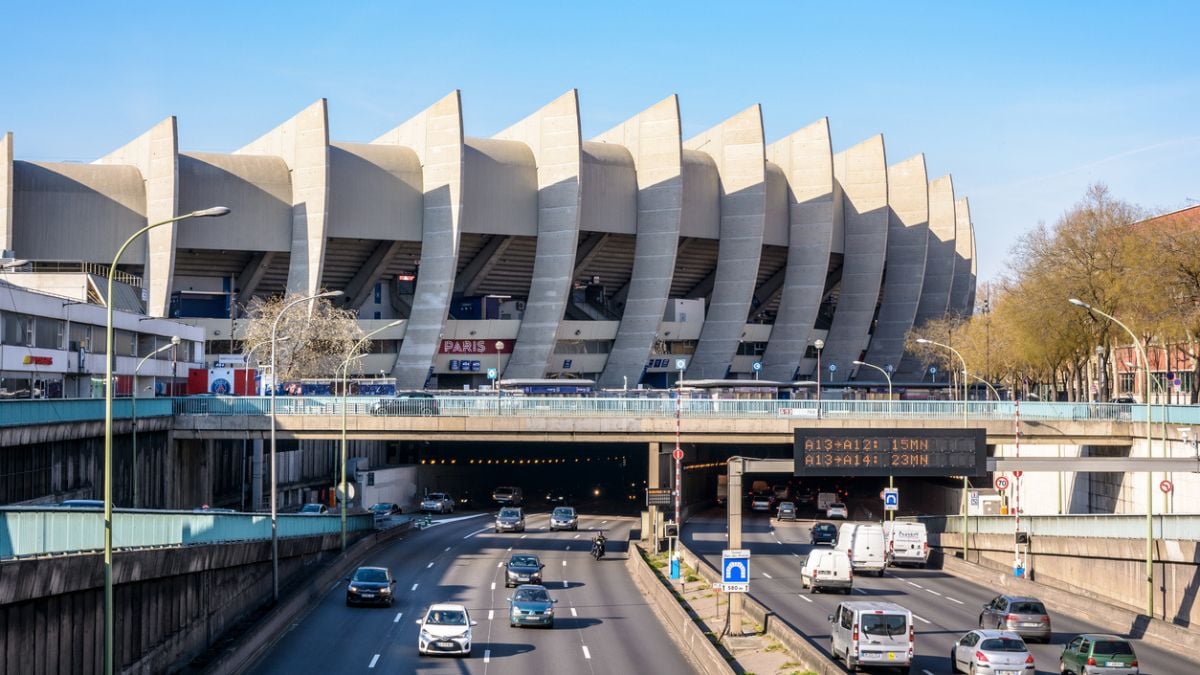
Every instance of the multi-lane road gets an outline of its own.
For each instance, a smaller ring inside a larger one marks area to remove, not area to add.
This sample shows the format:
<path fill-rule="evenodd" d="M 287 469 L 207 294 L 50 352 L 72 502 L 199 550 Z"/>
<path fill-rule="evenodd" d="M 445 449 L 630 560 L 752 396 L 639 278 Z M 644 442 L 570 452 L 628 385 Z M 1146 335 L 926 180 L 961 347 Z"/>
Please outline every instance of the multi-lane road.
<path fill-rule="evenodd" d="M 777 522 L 764 515 L 746 514 L 743 523 L 743 547 L 751 551 L 751 595 L 804 635 L 828 656 L 830 631 L 827 617 L 841 601 L 854 599 L 895 602 L 911 610 L 916 618 L 916 658 L 911 673 L 926 675 L 950 673 L 949 651 L 954 640 L 977 626 L 981 607 L 993 598 L 998 591 L 931 569 L 889 569 L 883 577 L 855 575 L 853 595 L 811 593 L 801 587 L 798 571 L 810 548 L 808 529 L 813 521 Z M 1115 627 L 1105 628 L 1050 610 L 1054 637 L 1049 644 L 1030 644 L 1039 673 L 1058 673 L 1059 657 L 1066 641 L 1076 634 L 1087 632 L 1121 632 Z M 714 510 L 689 520 L 682 533 L 686 547 L 719 567 L 721 550 L 727 547 L 726 526 L 723 512 Z M 1193 675 L 1200 672 L 1200 663 L 1184 660 L 1179 655 L 1142 640 L 1133 642 L 1143 672 L 1155 675 Z"/>
<path fill-rule="evenodd" d="M 532 511 L 527 514 L 527 533 L 493 534 L 489 515 L 450 516 L 428 529 L 406 533 L 403 538 L 368 557 L 362 564 L 389 567 L 397 581 L 393 608 L 345 607 L 345 581 L 330 587 L 316 607 L 301 617 L 253 668 L 253 673 L 318 673 L 429 672 L 527 675 L 533 673 L 627 674 L 632 673 L 681 674 L 695 672 L 662 627 L 626 572 L 627 541 L 633 518 L 582 515 L 579 532 L 548 532 L 548 513 Z M 537 553 L 545 565 L 544 583 L 557 603 L 554 629 L 510 628 L 503 566 L 513 552 Z M 432 603 L 463 603 L 477 624 L 473 629 L 474 649 L 470 657 L 420 657 L 417 652 L 418 620 Z M 590 540 L 596 529 L 604 529 L 610 544 L 608 554 L 598 562 L 590 557 Z"/>

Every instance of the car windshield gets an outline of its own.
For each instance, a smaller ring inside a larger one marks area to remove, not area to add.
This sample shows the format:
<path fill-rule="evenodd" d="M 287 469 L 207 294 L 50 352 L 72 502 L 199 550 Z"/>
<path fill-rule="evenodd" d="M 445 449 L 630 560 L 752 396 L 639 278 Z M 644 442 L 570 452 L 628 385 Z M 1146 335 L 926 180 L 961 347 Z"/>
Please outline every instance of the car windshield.
<path fill-rule="evenodd" d="M 1020 614 L 1034 614 L 1043 615 L 1047 613 L 1043 605 L 1039 602 L 1018 601 L 1012 603 L 1009 609 L 1009 613 Z"/>
<path fill-rule="evenodd" d="M 1012 638 L 990 638 L 982 641 L 979 648 L 984 651 L 997 652 L 1024 652 L 1028 650 L 1023 640 Z"/>
<path fill-rule="evenodd" d="M 1094 643 L 1093 652 L 1093 656 L 1118 656 L 1133 655 L 1134 653 L 1130 644 L 1124 641 L 1110 641 L 1098 641 Z"/>
<path fill-rule="evenodd" d="M 502 509 L 499 514 L 499 517 L 504 518 L 520 518 L 520 511 L 517 509 Z"/>
<path fill-rule="evenodd" d="M 356 572 L 352 580 L 358 582 L 379 583 L 388 582 L 387 573 L 384 569 L 360 568 Z"/>
<path fill-rule="evenodd" d="M 861 619 L 861 627 L 864 634 L 890 637 L 907 635 L 907 616 L 895 614 L 864 614 Z"/>
<path fill-rule="evenodd" d="M 516 566 L 534 566 L 538 565 L 537 557 L 532 556 L 513 556 L 510 561 L 510 564 Z"/>
<path fill-rule="evenodd" d="M 319 513 L 321 510 L 321 505 L 317 504 L 308 504 L 302 508 L 301 512 L 306 513 Z"/>
<path fill-rule="evenodd" d="M 790 502 L 786 502 L 780 505 L 780 510 L 786 511 L 790 511 L 794 509 L 794 505 Z"/>
<path fill-rule="evenodd" d="M 502 495 L 507 495 L 512 494 L 513 490 L 510 488 L 506 488 L 502 487 L 495 490 L 495 494 Z"/>
<path fill-rule="evenodd" d="M 465 612 L 454 610 L 439 610 L 430 612 L 426 621 L 427 625 L 442 625 L 463 626 L 467 625 L 467 620 Z"/>
<path fill-rule="evenodd" d="M 446 498 L 444 493 L 432 493 L 427 496 L 427 500 L 438 501 L 443 500 Z"/>
<path fill-rule="evenodd" d="M 553 511 L 553 516 L 561 518 L 568 518 L 574 516 L 574 509 L 561 507 L 557 508 Z"/>
<path fill-rule="evenodd" d="M 845 509 L 846 507 L 844 503 L 831 503 L 829 506 L 830 509 Z"/>
<path fill-rule="evenodd" d="M 519 602 L 549 602 L 549 596 L 545 589 L 518 589 L 514 596 L 514 601 Z"/>
<path fill-rule="evenodd" d="M 823 533 L 832 533 L 836 531 L 836 527 L 835 529 L 834 526 L 827 524 L 817 524 L 814 529 L 818 532 Z"/>
<path fill-rule="evenodd" d="M 391 509 L 391 505 L 386 503 L 376 503 L 371 508 L 372 511 L 388 511 Z"/>

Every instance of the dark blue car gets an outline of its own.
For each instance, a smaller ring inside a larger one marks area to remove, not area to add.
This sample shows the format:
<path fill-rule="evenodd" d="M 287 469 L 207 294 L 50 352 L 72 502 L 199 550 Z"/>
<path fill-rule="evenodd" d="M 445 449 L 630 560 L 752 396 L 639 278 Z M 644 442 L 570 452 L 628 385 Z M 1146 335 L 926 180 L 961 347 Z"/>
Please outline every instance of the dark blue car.
<path fill-rule="evenodd" d="M 827 544 L 836 546 L 838 533 L 837 527 L 829 523 L 816 523 L 810 530 L 810 545 Z"/>

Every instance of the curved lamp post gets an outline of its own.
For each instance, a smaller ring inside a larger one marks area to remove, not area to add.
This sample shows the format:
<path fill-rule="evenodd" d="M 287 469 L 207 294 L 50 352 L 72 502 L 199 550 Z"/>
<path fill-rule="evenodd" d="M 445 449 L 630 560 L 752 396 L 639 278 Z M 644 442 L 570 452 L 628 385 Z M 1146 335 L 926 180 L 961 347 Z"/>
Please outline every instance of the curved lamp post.
<path fill-rule="evenodd" d="M 1145 406 L 1147 455 L 1148 459 L 1153 447 L 1150 397 L 1151 385 L 1151 374 L 1147 356 L 1139 338 L 1128 326 L 1116 318 L 1076 298 L 1069 298 L 1067 302 L 1111 320 L 1128 333 L 1137 349 L 1139 357 L 1145 370 L 1145 386 L 1143 392 Z M 1146 542 L 1147 616 L 1154 617 L 1153 546 L 1153 472 L 1147 470 Z"/>
<path fill-rule="evenodd" d="M 230 209 L 221 205 L 150 224 L 138 230 L 128 237 L 118 249 L 109 269 L 106 302 L 106 335 L 105 426 L 103 479 L 104 551 L 103 555 L 104 575 L 104 675 L 111 675 L 113 671 L 113 588 L 112 565 L 112 459 L 113 433 L 113 366 L 115 361 L 113 339 L 113 308 L 112 303 L 114 276 L 121 257 L 129 245 L 151 229 L 192 218 L 225 216 L 230 213 Z"/>
<path fill-rule="evenodd" d="M 341 550 L 345 553 L 347 538 L 347 507 L 349 498 L 346 479 L 347 447 L 347 405 L 348 371 L 350 362 L 366 355 L 358 351 L 372 336 L 403 323 L 405 320 L 396 320 L 366 334 L 354 344 L 345 360 L 341 364 L 342 399 L 341 403 L 342 415 L 340 456 L 341 460 L 339 487 L 342 491 L 340 508 L 341 532 Z"/>
<path fill-rule="evenodd" d="M 1001 400 L 1000 396 L 998 392 L 990 382 L 983 378 L 977 375 L 971 374 L 972 378 L 986 385 L 991 392 L 995 397 L 998 402 Z"/>
<path fill-rule="evenodd" d="M 885 369 L 863 361 L 856 360 L 851 363 L 860 366 L 864 366 L 875 369 L 884 374 L 888 385 L 888 405 L 889 417 L 892 413 L 892 380 L 889 372 Z M 894 488 L 894 477 L 889 471 L 889 488 Z M 894 520 L 895 511 L 888 511 L 888 520 Z"/>
<path fill-rule="evenodd" d="M 133 489 L 133 508 L 139 508 L 138 491 L 138 462 L 137 445 L 138 423 L 136 407 L 136 402 L 139 395 L 137 381 L 138 373 L 147 360 L 169 348 L 175 347 L 181 343 L 181 338 L 173 335 L 170 341 L 152 352 L 141 359 L 135 368 L 133 379 L 133 396 L 131 400 L 132 412 L 132 452 L 133 456 L 132 465 Z"/>
<path fill-rule="evenodd" d="M 915 342 L 919 344 L 928 344 L 944 348 L 952 352 L 962 362 L 964 388 L 963 411 L 963 425 L 965 429 L 968 425 L 967 393 L 966 389 L 968 382 L 968 370 L 966 362 L 960 352 L 948 345 L 918 337 Z M 969 477 L 963 476 L 962 503 L 963 537 L 962 548 L 963 560 L 967 561 L 969 546 L 968 542 L 969 532 L 967 493 L 969 489 Z"/>
<path fill-rule="evenodd" d="M 271 423 L 270 436 L 270 501 L 272 568 L 273 600 L 278 603 L 279 593 L 278 564 L 277 478 L 276 445 L 276 393 L 279 381 L 276 368 L 276 356 L 277 330 L 280 319 L 293 306 L 316 299 L 341 296 L 343 292 L 339 290 L 326 292 L 299 298 L 288 303 L 280 311 L 273 322 L 270 341 L 271 347 L 271 394 L 270 419 Z"/>
<path fill-rule="evenodd" d="M 821 362 L 821 353 L 825 344 L 824 340 L 818 339 L 814 341 L 813 345 L 817 353 L 817 366 L 816 377 L 817 385 L 816 389 L 817 405 L 817 418 L 820 419 L 821 415 L 821 381 L 822 377 Z"/>

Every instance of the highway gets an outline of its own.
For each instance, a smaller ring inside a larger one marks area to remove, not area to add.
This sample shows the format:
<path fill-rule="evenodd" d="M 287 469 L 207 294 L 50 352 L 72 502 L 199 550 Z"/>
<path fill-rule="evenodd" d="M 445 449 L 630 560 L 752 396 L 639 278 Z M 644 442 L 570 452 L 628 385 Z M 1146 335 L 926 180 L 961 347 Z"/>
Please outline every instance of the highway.
<path fill-rule="evenodd" d="M 505 674 L 554 673 L 605 674 L 652 673 L 669 675 L 693 672 L 626 573 L 627 540 L 634 518 L 582 514 L 579 532 L 548 532 L 548 512 L 529 511 L 526 533 L 492 533 L 490 514 L 457 515 L 435 518 L 435 526 L 413 531 L 367 558 L 362 564 L 389 567 L 397 581 L 394 607 L 345 607 L 345 581 L 332 586 L 315 607 L 289 630 L 250 671 L 259 674 L 400 672 Z M 538 554 L 545 565 L 543 582 L 558 601 L 554 629 L 509 627 L 507 599 L 514 589 L 505 589 L 503 565 L 514 551 Z M 476 625 L 473 630 L 473 651 L 469 658 L 417 655 L 418 620 L 429 605 L 440 602 L 464 603 Z M 608 553 L 600 562 L 590 558 L 590 540 L 595 529 L 604 529 L 609 539 Z"/>
<path fill-rule="evenodd" d="M 999 593 L 993 590 L 933 569 L 889 568 L 884 577 L 855 575 L 853 595 L 812 593 L 802 588 L 798 572 L 810 548 L 808 531 L 814 520 L 778 523 L 764 514 L 745 514 L 743 524 L 743 547 L 751 551 L 751 595 L 808 638 L 828 656 L 829 636 L 827 617 L 840 602 L 851 599 L 896 602 L 913 612 L 916 619 L 916 658 L 911 673 L 926 675 L 950 673 L 949 651 L 952 643 L 964 633 L 977 627 L 981 607 Z M 712 510 L 693 518 L 684 525 L 683 541 L 689 549 L 719 567 L 721 550 L 727 546 L 724 510 Z M 1058 673 L 1058 660 L 1064 644 L 1076 634 L 1087 632 L 1119 632 L 1050 611 L 1054 636 L 1050 644 L 1030 644 L 1039 673 Z M 1133 643 L 1144 675 L 1193 675 L 1200 671 L 1200 663 L 1184 661 L 1178 655 L 1138 639 Z"/>

